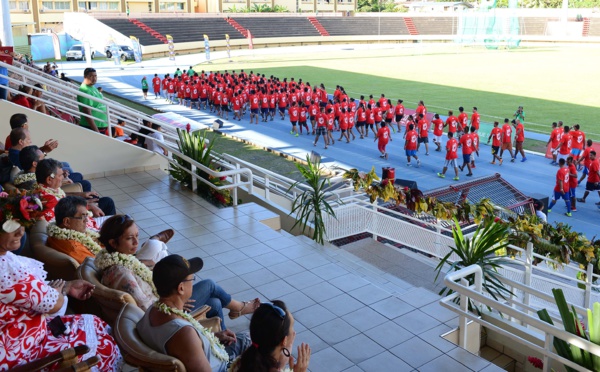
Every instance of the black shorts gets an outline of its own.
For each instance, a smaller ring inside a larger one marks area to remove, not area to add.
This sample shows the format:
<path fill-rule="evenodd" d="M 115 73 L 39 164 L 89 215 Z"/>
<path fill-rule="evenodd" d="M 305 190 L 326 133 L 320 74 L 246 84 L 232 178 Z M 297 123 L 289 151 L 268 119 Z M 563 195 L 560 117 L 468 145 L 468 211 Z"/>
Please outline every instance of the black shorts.
<path fill-rule="evenodd" d="M 316 135 L 326 135 L 326 127 L 317 127 L 316 130 Z"/>
<path fill-rule="evenodd" d="M 368 123 L 365 125 L 369 128 L 373 128 L 374 124 Z"/>
<path fill-rule="evenodd" d="M 327 102 L 320 102 L 319 105 L 321 107 L 326 107 L 327 106 Z"/>
<path fill-rule="evenodd" d="M 148 92 L 148 89 L 142 89 L 143 92 L 146 93 Z"/>
<path fill-rule="evenodd" d="M 397 123 L 401 123 L 400 122 L 402 119 L 404 115 L 403 114 L 401 115 L 395 115 L 395 119 Z"/>
<path fill-rule="evenodd" d="M 228 105 L 221 105 L 221 107 L 222 111 L 229 112 L 230 110 Z"/>
<path fill-rule="evenodd" d="M 286 107 L 279 107 L 279 111 L 280 113 L 284 113 L 286 109 Z"/>
<path fill-rule="evenodd" d="M 269 112 L 272 113 L 274 113 L 276 109 L 273 107 L 274 108 L 269 108 Z"/>
<path fill-rule="evenodd" d="M 269 109 L 267 108 L 261 108 L 261 113 L 263 114 L 267 114 Z"/>
<path fill-rule="evenodd" d="M 388 125 L 389 124 L 392 122 L 392 118 L 386 118 L 385 121 Z"/>
<path fill-rule="evenodd" d="M 201 103 L 202 102 L 206 102 L 207 101 L 207 97 L 203 97 L 205 98 L 200 98 Z"/>
<path fill-rule="evenodd" d="M 258 108 L 251 108 L 251 113 L 254 114 L 258 114 L 259 110 Z"/>
<path fill-rule="evenodd" d="M 361 127 L 365 125 L 365 122 L 357 122 L 356 125 L 357 127 Z"/>
<path fill-rule="evenodd" d="M 192 97 L 191 102 L 198 102 L 198 98 L 193 98 Z"/>
<path fill-rule="evenodd" d="M 499 153 L 499 151 L 500 147 L 498 146 L 492 146 L 492 154 L 494 154 L 495 155 Z"/>
<path fill-rule="evenodd" d="M 300 127 L 301 126 L 303 126 L 307 127 L 307 122 L 305 121 L 301 122 L 303 121 L 299 122 Z"/>
<path fill-rule="evenodd" d="M 418 143 L 428 143 L 429 141 L 428 142 L 428 137 L 419 137 L 418 139 Z"/>
<path fill-rule="evenodd" d="M 586 186 L 585 190 L 588 191 L 593 191 L 600 190 L 600 183 L 596 183 L 586 182 Z"/>
<path fill-rule="evenodd" d="M 291 125 L 295 127 L 297 125 L 297 121 L 291 121 Z"/>
<path fill-rule="evenodd" d="M 317 120 L 316 119 L 316 116 L 310 116 L 310 120 L 313 121 Z"/>

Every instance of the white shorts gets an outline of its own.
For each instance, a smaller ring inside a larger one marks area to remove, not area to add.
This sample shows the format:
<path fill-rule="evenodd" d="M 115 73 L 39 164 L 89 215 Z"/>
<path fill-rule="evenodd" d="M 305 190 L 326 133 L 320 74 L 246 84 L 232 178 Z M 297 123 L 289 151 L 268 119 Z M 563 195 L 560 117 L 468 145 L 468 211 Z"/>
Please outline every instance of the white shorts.
<path fill-rule="evenodd" d="M 452 159 L 450 160 L 446 160 L 444 166 L 445 167 L 449 168 L 451 167 L 455 168 L 459 167 L 457 165 L 456 159 Z"/>
<path fill-rule="evenodd" d="M 433 136 L 433 140 L 434 142 L 441 143 L 442 139 L 442 138 L 441 134 L 440 136 Z"/>
<path fill-rule="evenodd" d="M 571 156 L 570 152 L 569 154 L 562 154 L 558 153 L 557 156 L 557 162 L 561 159 L 565 159 L 565 162 L 569 156 Z"/>

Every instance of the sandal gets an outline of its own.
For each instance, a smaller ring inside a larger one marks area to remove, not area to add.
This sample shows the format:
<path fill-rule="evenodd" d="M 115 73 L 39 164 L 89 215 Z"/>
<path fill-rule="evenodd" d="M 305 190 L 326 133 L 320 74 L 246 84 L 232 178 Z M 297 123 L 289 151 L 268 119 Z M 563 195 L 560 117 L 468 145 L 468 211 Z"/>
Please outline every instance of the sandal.
<path fill-rule="evenodd" d="M 174 233 L 175 233 L 173 229 L 167 229 L 152 236 L 150 239 L 156 239 L 162 241 L 163 243 L 167 243 L 174 235 Z"/>
<path fill-rule="evenodd" d="M 254 312 L 260 305 L 260 300 L 261 299 L 257 298 L 251 301 L 242 301 L 243 306 L 242 307 L 239 311 L 230 311 L 229 314 L 229 318 L 232 320 L 237 319 L 239 316 L 249 314 Z M 244 312 L 244 311 L 247 307 L 252 309 L 249 311 Z"/>

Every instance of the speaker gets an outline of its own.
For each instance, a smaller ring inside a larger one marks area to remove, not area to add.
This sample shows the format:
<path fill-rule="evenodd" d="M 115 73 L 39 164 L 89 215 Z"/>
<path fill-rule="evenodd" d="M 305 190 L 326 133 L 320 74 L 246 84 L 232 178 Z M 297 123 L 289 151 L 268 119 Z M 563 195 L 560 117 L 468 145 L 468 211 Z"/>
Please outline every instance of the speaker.
<path fill-rule="evenodd" d="M 216 130 L 222 128 L 224 124 L 220 119 L 216 119 L 213 123 L 213 129 Z"/>
<path fill-rule="evenodd" d="M 396 179 L 394 184 L 397 186 L 406 187 L 407 187 L 410 189 L 418 189 L 417 184 L 417 182 L 415 181 L 403 179 Z"/>

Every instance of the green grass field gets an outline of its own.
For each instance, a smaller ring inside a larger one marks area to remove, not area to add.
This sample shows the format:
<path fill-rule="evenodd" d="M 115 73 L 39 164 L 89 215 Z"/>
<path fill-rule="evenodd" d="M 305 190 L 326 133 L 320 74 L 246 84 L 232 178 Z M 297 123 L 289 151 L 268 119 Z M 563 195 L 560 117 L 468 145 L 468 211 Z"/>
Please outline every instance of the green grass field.
<path fill-rule="evenodd" d="M 525 125 L 527 130 L 549 133 L 551 122 L 561 120 L 567 125 L 579 123 L 590 138 L 600 140 L 600 125 L 597 121 L 600 105 L 596 92 L 600 74 L 597 62 L 600 58 L 600 49 L 593 45 L 569 46 L 523 47 L 512 50 L 489 50 L 478 47 L 459 46 L 452 44 L 437 45 L 427 44 L 404 44 L 397 46 L 385 45 L 369 50 L 354 50 L 351 45 L 346 50 L 307 53 L 299 49 L 295 53 L 266 55 L 258 54 L 236 58 L 233 52 L 233 62 L 222 60 L 213 60 L 211 65 L 199 64 L 194 70 L 251 70 L 265 75 L 300 79 L 313 85 L 323 83 L 331 93 L 337 85 L 342 85 L 351 96 L 357 97 L 361 94 L 378 96 L 383 93 L 394 102 L 399 98 L 403 99 L 406 107 L 414 107 L 421 98 L 430 111 L 446 114 L 449 109 L 457 110 L 459 106 L 464 106 L 469 113 L 474 105 L 478 107 L 484 121 L 491 121 L 511 117 L 519 105 L 524 106 L 526 115 Z"/>

